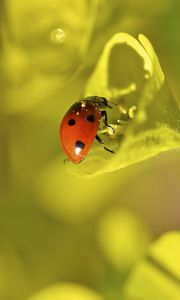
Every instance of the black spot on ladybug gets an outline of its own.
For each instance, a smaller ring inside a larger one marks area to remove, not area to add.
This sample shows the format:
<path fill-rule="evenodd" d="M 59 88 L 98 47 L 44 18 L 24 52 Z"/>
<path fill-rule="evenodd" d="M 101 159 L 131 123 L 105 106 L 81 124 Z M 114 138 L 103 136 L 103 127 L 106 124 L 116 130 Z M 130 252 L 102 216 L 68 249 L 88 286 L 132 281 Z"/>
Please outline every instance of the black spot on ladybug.
<path fill-rule="evenodd" d="M 68 124 L 70 126 L 74 126 L 76 122 L 75 121 L 74 119 L 69 119 Z"/>
<path fill-rule="evenodd" d="M 95 116 L 93 114 L 89 114 L 86 119 L 87 119 L 88 122 L 94 123 L 95 121 Z"/>
<path fill-rule="evenodd" d="M 76 141 L 75 145 L 77 148 L 84 149 L 85 145 L 82 141 Z"/>

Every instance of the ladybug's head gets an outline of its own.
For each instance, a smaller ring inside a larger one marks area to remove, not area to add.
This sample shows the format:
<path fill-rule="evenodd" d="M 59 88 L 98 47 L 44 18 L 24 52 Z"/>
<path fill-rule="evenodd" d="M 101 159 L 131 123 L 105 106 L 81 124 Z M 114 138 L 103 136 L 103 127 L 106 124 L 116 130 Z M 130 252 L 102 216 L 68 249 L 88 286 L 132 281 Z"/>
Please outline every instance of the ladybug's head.
<path fill-rule="evenodd" d="M 106 98 L 98 96 L 88 96 L 90 97 L 85 97 L 83 100 L 92 102 L 98 105 L 99 108 L 104 108 L 108 107 L 112 108 L 110 104 L 109 103 Z"/>

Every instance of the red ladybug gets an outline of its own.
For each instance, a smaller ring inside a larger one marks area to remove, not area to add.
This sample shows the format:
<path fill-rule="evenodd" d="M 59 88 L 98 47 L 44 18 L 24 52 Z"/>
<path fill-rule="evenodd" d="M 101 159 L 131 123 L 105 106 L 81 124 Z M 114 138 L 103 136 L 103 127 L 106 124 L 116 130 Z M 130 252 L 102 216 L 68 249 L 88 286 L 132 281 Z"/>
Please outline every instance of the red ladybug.
<path fill-rule="evenodd" d="M 91 97 L 86 97 L 72 105 L 65 115 L 61 123 L 60 128 L 60 137 L 62 146 L 65 153 L 68 159 L 75 163 L 79 163 L 84 159 L 88 152 L 95 138 L 102 144 L 105 144 L 101 139 L 97 134 L 97 133 L 101 119 L 103 118 L 105 126 L 111 127 L 107 121 L 107 113 L 105 109 L 108 107 L 112 108 L 104 97 L 94 96 L 89 96 Z M 104 149 L 112 153 L 115 152 L 104 146 Z"/>

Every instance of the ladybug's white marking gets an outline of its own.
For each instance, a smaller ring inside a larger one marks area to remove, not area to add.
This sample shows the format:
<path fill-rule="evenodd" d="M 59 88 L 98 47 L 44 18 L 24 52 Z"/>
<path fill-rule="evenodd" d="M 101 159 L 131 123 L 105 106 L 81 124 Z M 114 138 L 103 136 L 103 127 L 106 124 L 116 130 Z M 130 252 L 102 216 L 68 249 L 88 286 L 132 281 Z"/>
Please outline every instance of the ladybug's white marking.
<path fill-rule="evenodd" d="M 76 155 L 79 155 L 82 149 L 84 149 L 85 145 L 82 141 L 76 141 L 75 146 L 75 151 Z"/>
<path fill-rule="evenodd" d="M 84 108 L 86 107 L 86 103 L 82 101 L 81 103 L 81 107 Z"/>
<path fill-rule="evenodd" d="M 76 155 L 79 155 L 82 150 L 83 149 L 79 147 L 75 147 L 75 151 Z"/>

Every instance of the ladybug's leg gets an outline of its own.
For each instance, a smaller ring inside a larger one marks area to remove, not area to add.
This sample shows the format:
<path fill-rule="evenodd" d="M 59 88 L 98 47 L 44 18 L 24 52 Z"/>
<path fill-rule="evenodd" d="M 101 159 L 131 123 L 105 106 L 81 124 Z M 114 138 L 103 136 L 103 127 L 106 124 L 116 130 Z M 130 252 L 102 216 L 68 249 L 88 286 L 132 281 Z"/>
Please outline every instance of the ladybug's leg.
<path fill-rule="evenodd" d="M 96 136 L 96 140 L 103 145 L 105 150 L 111 153 L 115 153 L 113 152 L 115 151 L 111 150 L 104 145 L 104 141 L 97 135 Z"/>
<path fill-rule="evenodd" d="M 112 126 L 108 124 L 108 120 L 107 113 L 104 109 L 104 111 L 101 111 L 101 116 L 103 119 L 105 126 L 106 126 L 112 129 L 112 130 L 114 134 L 115 130 Z"/>
<path fill-rule="evenodd" d="M 64 164 L 68 163 L 70 160 L 67 158 L 65 158 L 63 162 L 64 162 Z"/>

